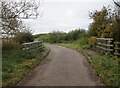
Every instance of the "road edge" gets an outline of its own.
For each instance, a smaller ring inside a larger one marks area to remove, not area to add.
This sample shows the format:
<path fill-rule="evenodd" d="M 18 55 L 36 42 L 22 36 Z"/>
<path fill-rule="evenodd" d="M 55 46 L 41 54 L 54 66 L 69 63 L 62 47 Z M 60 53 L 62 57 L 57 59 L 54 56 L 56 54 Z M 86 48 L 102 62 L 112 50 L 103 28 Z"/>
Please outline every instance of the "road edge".
<path fill-rule="evenodd" d="M 51 52 L 51 48 L 50 50 L 46 50 L 47 52 L 44 56 L 43 54 L 42 61 L 34 67 L 31 71 L 26 74 L 28 75 L 25 75 L 18 83 L 17 82 L 15 86 L 19 86 L 21 83 L 21 81 L 26 79 L 26 76 L 27 78 L 30 74 L 31 75 L 35 68 L 37 68 L 41 63 L 49 54 Z"/>

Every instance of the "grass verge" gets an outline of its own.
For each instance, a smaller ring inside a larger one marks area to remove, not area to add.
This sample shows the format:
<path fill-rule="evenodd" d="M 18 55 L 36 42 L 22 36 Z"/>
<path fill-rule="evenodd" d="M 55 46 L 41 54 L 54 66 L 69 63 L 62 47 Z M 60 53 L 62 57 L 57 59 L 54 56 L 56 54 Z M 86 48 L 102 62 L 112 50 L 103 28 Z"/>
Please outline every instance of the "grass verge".
<path fill-rule="evenodd" d="M 43 55 L 40 51 L 36 50 L 25 51 L 19 50 L 11 50 L 13 51 L 8 52 L 10 51 L 6 51 L 6 52 L 4 51 L 2 59 L 2 86 L 13 86 L 15 85 L 26 75 L 34 68 L 40 63 L 45 55 Z M 50 50 L 50 47 L 49 49 L 46 45 L 44 48 L 44 50 Z"/>
<path fill-rule="evenodd" d="M 75 50 L 77 50 L 82 53 L 85 47 L 83 45 L 72 43 L 66 43 L 68 44 L 62 43 L 55 43 L 55 45 L 58 45 L 66 47 L 71 48 Z"/>
<path fill-rule="evenodd" d="M 104 55 L 106 56 L 92 56 L 90 59 L 92 65 L 96 71 L 98 75 L 101 79 L 102 82 L 107 86 L 116 86 L 116 87 L 120 86 L 120 82 L 119 78 L 120 76 L 119 71 L 118 67 L 119 69 L 119 63 L 118 62 L 119 58 L 116 56 L 108 55 Z"/>

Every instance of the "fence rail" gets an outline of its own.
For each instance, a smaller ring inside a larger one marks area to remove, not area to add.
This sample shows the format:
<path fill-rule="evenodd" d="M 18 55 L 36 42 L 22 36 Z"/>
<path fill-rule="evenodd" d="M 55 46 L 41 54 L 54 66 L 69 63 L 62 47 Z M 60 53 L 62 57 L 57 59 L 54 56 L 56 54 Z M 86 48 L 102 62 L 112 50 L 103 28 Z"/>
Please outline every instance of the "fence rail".
<path fill-rule="evenodd" d="M 109 54 L 113 54 L 119 56 L 120 56 L 120 42 L 114 42 L 114 39 L 112 38 L 96 38 L 96 43 L 95 47 L 96 51 L 102 54 L 109 55 Z"/>
<path fill-rule="evenodd" d="M 41 41 L 35 41 L 33 42 L 27 43 L 23 43 L 23 49 L 21 50 L 25 50 L 38 49 L 42 49 L 43 47 L 43 42 Z"/>
<path fill-rule="evenodd" d="M 108 54 L 112 54 L 114 50 L 114 45 L 112 44 L 113 40 L 113 38 L 96 38 L 96 51 L 103 54 L 108 55 Z"/>

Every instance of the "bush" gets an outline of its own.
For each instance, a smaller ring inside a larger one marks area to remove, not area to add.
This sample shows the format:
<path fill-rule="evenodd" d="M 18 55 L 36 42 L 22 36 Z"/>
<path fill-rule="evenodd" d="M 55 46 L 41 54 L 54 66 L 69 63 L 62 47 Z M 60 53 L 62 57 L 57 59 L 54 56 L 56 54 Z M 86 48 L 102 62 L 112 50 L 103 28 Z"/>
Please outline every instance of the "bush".
<path fill-rule="evenodd" d="M 90 48 L 95 48 L 95 43 L 96 37 L 92 36 L 89 40 L 89 44 Z"/>
<path fill-rule="evenodd" d="M 76 41 L 75 42 L 76 44 L 87 45 L 88 43 L 88 39 L 90 38 L 86 37 L 82 37 L 80 38 Z"/>
<path fill-rule="evenodd" d="M 21 33 L 17 35 L 16 35 L 13 40 L 18 43 L 21 44 L 27 42 L 33 42 L 34 40 L 34 38 L 32 34 L 30 33 Z"/>
<path fill-rule="evenodd" d="M 59 31 L 52 31 L 54 32 L 50 33 L 49 40 L 50 43 L 61 43 L 63 40 L 64 33 L 58 30 Z"/>
<path fill-rule="evenodd" d="M 12 41 L 8 42 L 6 41 L 2 41 L 2 50 L 9 50 L 7 51 L 11 50 L 15 50 L 20 49 L 23 47 L 21 45 L 17 43 Z"/>
<path fill-rule="evenodd" d="M 40 36 L 37 38 L 36 39 L 37 35 L 34 35 L 34 38 L 37 40 L 45 42 L 49 42 L 49 34 L 37 34 Z"/>

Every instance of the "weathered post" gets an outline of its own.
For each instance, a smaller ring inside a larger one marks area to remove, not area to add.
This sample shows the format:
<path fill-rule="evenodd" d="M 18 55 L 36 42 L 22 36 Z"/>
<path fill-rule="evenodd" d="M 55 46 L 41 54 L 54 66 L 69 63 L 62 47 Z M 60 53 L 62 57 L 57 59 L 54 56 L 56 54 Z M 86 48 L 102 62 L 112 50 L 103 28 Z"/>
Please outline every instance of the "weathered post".
<path fill-rule="evenodd" d="M 115 50 L 114 54 L 118 56 L 120 56 L 120 42 L 114 42 L 115 46 L 114 50 L 115 48 Z"/>

